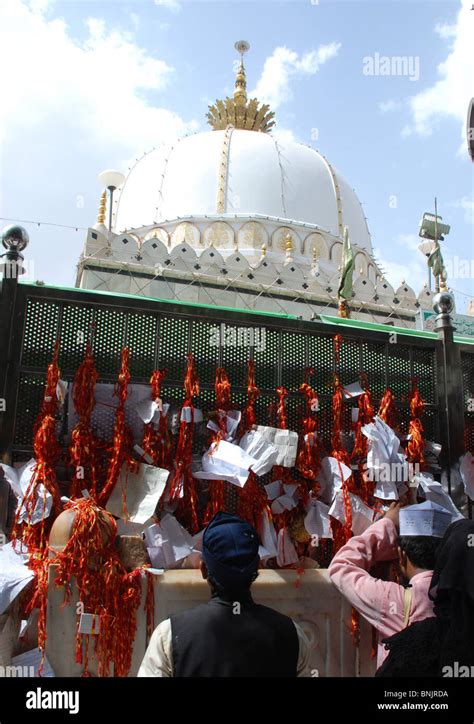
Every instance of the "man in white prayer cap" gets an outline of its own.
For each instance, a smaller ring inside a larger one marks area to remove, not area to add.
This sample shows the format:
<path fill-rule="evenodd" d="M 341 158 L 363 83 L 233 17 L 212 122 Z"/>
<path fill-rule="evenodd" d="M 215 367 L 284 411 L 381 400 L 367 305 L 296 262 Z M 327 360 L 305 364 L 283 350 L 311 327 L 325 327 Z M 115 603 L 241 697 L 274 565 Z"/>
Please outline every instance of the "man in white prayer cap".
<path fill-rule="evenodd" d="M 399 503 L 392 503 L 384 517 L 371 525 L 360 535 L 352 537 L 335 555 L 329 567 L 329 574 L 333 583 L 355 609 L 371 623 L 378 632 L 377 668 L 381 665 L 388 653 L 380 641 L 397 633 L 412 623 L 422 620 L 433 615 L 433 605 L 428 595 L 438 544 L 452 520 L 451 512 L 432 502 L 426 502 L 402 508 Z M 398 559 L 400 570 L 400 583 L 378 579 L 369 572 L 376 563 Z"/>

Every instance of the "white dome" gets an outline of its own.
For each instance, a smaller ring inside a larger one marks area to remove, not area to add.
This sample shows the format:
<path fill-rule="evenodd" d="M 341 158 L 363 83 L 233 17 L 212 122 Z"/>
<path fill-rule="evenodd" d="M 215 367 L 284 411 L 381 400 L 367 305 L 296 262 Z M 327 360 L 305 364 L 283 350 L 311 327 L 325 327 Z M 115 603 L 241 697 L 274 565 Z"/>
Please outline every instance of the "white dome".
<path fill-rule="evenodd" d="M 237 129 L 230 132 L 215 130 L 182 138 L 173 144 L 156 149 L 142 157 L 130 171 L 120 193 L 115 218 L 115 231 L 119 233 L 123 231 L 191 216 L 217 215 L 221 218 L 262 215 L 314 225 L 335 236 L 341 236 L 342 226 L 348 226 L 351 242 L 371 253 L 370 235 L 361 205 L 354 191 L 341 175 L 316 150 L 292 141 L 279 141 L 267 133 Z M 219 183 L 224 185 L 223 206 L 218 207 Z M 226 132 L 230 138 L 227 159 L 223 151 Z"/>

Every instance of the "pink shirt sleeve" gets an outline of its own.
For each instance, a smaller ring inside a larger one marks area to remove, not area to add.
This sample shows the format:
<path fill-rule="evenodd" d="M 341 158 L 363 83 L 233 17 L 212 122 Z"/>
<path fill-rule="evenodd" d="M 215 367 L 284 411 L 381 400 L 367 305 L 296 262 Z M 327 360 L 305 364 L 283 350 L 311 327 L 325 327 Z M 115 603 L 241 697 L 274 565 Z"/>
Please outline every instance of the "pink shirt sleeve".
<path fill-rule="evenodd" d="M 382 518 L 361 534 L 350 539 L 335 555 L 328 569 L 331 580 L 345 598 L 384 636 L 388 636 L 400 630 L 403 619 L 404 595 L 404 587 L 394 582 L 388 582 L 377 579 L 370 575 L 369 571 L 376 562 L 392 560 L 397 558 L 397 531 L 393 522 L 389 519 Z"/>

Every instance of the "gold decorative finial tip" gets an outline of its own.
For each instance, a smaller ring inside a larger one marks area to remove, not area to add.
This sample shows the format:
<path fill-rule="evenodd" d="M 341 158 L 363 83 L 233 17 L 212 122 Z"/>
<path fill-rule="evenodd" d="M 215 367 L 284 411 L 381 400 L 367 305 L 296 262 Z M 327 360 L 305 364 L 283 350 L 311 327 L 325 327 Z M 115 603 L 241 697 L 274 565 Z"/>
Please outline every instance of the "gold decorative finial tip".
<path fill-rule="evenodd" d="M 105 222 L 106 213 L 107 193 L 105 188 L 101 194 L 98 214 L 97 219 L 97 224 L 104 224 Z"/>
<path fill-rule="evenodd" d="M 249 43 L 244 40 L 239 40 L 234 45 L 235 49 L 241 54 L 240 64 L 237 70 L 233 97 L 222 100 L 216 100 L 215 104 L 209 106 L 209 111 L 207 115 L 208 122 L 214 130 L 224 130 L 230 125 L 237 129 L 243 129 L 251 131 L 269 132 L 275 124 L 274 115 L 267 104 L 260 104 L 256 98 L 248 99 L 246 87 L 247 84 L 243 57 L 250 47 Z"/>
<path fill-rule="evenodd" d="M 293 237 L 292 236 L 288 231 L 284 237 L 285 246 L 285 250 L 287 254 L 287 255 L 292 253 L 294 249 Z"/>

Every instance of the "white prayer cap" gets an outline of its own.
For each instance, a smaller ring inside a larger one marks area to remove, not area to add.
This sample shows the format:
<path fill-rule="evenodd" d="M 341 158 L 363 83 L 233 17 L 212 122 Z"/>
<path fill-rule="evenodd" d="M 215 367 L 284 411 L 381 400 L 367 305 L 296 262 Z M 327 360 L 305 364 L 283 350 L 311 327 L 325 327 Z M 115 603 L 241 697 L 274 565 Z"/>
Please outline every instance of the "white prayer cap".
<path fill-rule="evenodd" d="M 424 503 L 409 506 L 401 509 L 399 518 L 400 526 L 400 536 L 410 536 L 408 537 L 420 536 L 443 537 L 445 531 L 452 521 L 452 516 L 450 512 L 439 505 L 427 499 Z"/>

